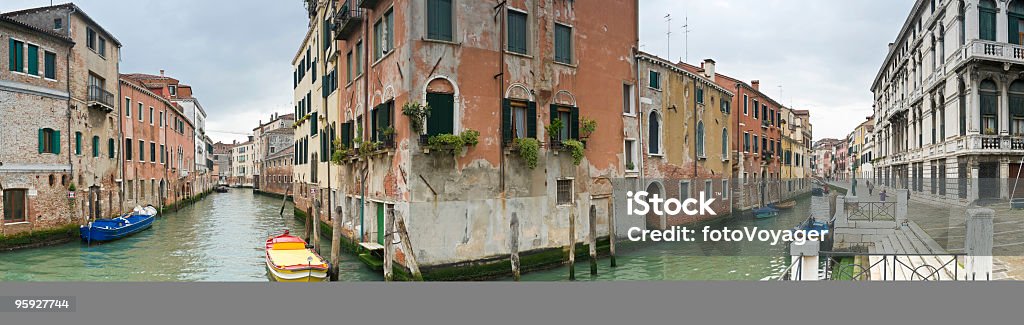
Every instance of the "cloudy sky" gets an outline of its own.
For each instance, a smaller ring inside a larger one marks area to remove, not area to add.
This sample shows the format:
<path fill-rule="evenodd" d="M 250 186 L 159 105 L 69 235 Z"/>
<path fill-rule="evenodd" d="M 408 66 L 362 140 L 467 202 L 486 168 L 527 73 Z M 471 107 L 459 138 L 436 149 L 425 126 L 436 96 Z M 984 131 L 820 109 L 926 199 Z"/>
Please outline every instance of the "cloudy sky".
<path fill-rule="evenodd" d="M 640 0 L 642 51 L 696 64 L 705 58 L 715 58 L 719 72 L 745 81 L 760 80 L 762 90 L 784 104 L 811 110 L 815 138 L 843 136 L 871 112 L 870 84 L 884 57 L 887 44 L 895 38 L 913 3 L 909 0 L 822 1 L 818 0 Z M 77 4 L 123 42 L 121 72 L 158 73 L 160 69 L 192 86 L 209 114 L 207 127 L 215 141 L 242 139 L 261 119 L 266 120 L 272 112 L 292 112 L 291 60 L 306 31 L 307 20 L 300 0 L 176 0 L 172 1 L 142 0 L 129 1 L 79 0 Z M 2 0 L 0 12 L 49 5 L 50 0 Z M 663 17 L 671 13 L 671 47 L 666 36 L 669 26 Z M 689 34 L 682 28 L 688 16 Z M 684 35 L 688 35 L 688 46 L 684 45 Z"/>

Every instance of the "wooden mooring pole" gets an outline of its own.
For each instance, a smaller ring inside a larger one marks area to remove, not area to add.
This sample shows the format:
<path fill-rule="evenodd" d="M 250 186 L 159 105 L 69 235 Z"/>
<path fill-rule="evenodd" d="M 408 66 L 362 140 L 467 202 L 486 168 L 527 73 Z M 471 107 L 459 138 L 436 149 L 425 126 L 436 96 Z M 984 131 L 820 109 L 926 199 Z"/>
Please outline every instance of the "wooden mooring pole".
<path fill-rule="evenodd" d="M 520 269 L 519 246 L 519 234 L 520 234 L 518 217 L 516 212 L 513 212 L 511 216 L 510 227 L 510 245 L 511 257 L 510 257 L 513 276 L 515 281 L 520 281 L 521 276 Z"/>
<path fill-rule="evenodd" d="M 283 212 L 285 208 L 288 196 L 290 192 L 291 188 L 287 188 L 285 193 L 282 199 L 282 204 L 280 210 L 279 215 L 283 216 Z"/>
<path fill-rule="evenodd" d="M 592 277 L 597 275 L 597 227 L 596 223 L 597 219 L 597 209 L 595 205 L 591 205 L 589 212 L 589 246 L 590 268 L 590 273 Z"/>
<path fill-rule="evenodd" d="M 339 277 L 340 251 L 341 233 L 342 221 L 344 214 L 344 208 L 339 207 L 337 216 L 332 221 L 332 232 L 330 268 L 330 281 L 338 281 Z"/>
<path fill-rule="evenodd" d="M 417 263 L 414 250 L 413 252 L 412 244 L 410 239 L 403 219 L 397 213 L 394 214 L 394 218 L 403 248 L 403 252 L 406 260 L 407 266 L 412 274 L 413 280 L 422 282 L 423 278 Z"/>
<path fill-rule="evenodd" d="M 575 206 L 570 210 L 569 221 L 569 243 L 568 241 L 569 249 L 568 263 L 569 267 L 569 280 L 575 280 L 575 271 L 574 267 L 575 261 L 575 248 L 576 244 L 575 229 L 575 212 L 576 208 Z"/>
<path fill-rule="evenodd" d="M 615 216 L 614 203 L 614 196 L 608 197 L 608 209 L 607 213 L 608 217 L 608 225 L 609 241 L 610 267 L 617 267 L 616 260 L 616 234 L 615 221 L 614 214 Z"/>
<path fill-rule="evenodd" d="M 385 215 L 385 225 L 384 244 L 384 265 L 383 269 L 385 281 L 393 281 L 393 263 L 395 251 L 394 242 L 393 238 L 395 225 L 393 216 L 394 212 L 393 208 L 388 208 Z"/>

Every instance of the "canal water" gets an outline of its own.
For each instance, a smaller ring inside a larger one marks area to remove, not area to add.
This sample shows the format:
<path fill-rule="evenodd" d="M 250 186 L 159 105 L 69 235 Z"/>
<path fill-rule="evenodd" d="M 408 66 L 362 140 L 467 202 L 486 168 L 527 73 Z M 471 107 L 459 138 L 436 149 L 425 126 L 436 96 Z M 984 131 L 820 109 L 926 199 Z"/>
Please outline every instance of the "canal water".
<path fill-rule="evenodd" d="M 268 281 L 265 267 L 263 247 L 267 234 L 287 228 L 301 234 L 303 224 L 292 217 L 292 206 L 288 202 L 284 217 L 278 215 L 282 200 L 252 194 L 249 189 L 233 189 L 227 193 L 215 193 L 176 212 L 170 212 L 158 218 L 151 229 L 118 241 L 89 246 L 77 241 L 63 245 L 0 253 L 0 281 Z M 617 259 L 618 267 L 610 269 L 607 257 L 599 260 L 598 277 L 589 276 L 589 261 L 585 258 L 577 258 L 576 273 L 578 281 L 654 280 L 763 280 L 777 274 L 788 265 L 788 245 L 773 246 L 762 242 L 716 242 L 637 244 L 620 240 Z M 758 220 L 749 214 L 740 214 L 710 226 L 714 228 L 758 227 L 762 229 L 790 229 L 808 217 L 810 198 L 803 198 L 793 209 L 781 211 L 779 217 Z M 372 271 L 350 254 L 342 254 L 341 281 L 381 281 L 383 276 Z M 523 274 L 523 281 L 564 281 L 568 279 L 568 267 L 563 267 Z M 329 256 L 329 238 L 324 238 L 322 245 L 325 258 Z"/>
<path fill-rule="evenodd" d="M 87 246 L 79 241 L 57 246 L 0 253 L 0 281 L 136 281 L 141 282 L 168 281 L 269 281 L 264 261 L 264 246 L 267 235 L 288 228 L 298 235 L 304 230 L 302 223 L 291 216 L 293 209 L 290 203 L 285 207 L 285 216 L 279 216 L 282 200 L 254 194 L 249 189 L 233 189 L 226 193 L 212 193 L 204 199 L 175 212 L 169 212 L 159 217 L 150 229 L 121 240 L 99 245 Z M 372 272 L 352 255 L 343 254 L 340 275 L 342 281 L 375 281 L 383 279 L 378 273 Z M 329 258 L 330 244 L 328 236 L 322 242 L 323 257 Z"/>
<path fill-rule="evenodd" d="M 575 273 L 577 281 L 670 281 L 703 280 L 769 280 L 789 266 L 788 242 L 774 246 L 760 241 L 722 242 L 668 242 L 636 244 L 623 239 L 617 243 L 617 267 L 612 268 L 607 258 L 598 259 L 598 276 L 591 277 L 589 258 L 576 258 Z M 791 229 L 809 217 L 810 197 L 806 196 L 799 200 L 794 208 L 780 211 L 779 216 L 768 219 L 755 219 L 751 213 L 742 213 L 710 225 L 712 229 L 752 227 L 773 230 Z M 522 281 L 567 281 L 569 272 L 567 265 L 559 268 L 523 274 Z M 702 234 L 698 228 L 697 235 Z"/>

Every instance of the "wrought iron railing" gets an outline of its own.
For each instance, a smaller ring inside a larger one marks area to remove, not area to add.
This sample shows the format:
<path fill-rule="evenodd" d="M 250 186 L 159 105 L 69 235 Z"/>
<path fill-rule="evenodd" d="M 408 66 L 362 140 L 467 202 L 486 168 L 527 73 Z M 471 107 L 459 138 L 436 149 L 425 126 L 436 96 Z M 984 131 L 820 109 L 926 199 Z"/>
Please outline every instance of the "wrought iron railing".
<path fill-rule="evenodd" d="M 871 202 L 859 201 L 846 204 L 847 220 L 854 221 L 896 221 L 896 202 L 891 202 L 879 201 Z"/>
<path fill-rule="evenodd" d="M 874 280 L 885 281 L 949 281 L 963 280 L 958 261 L 967 255 L 963 253 L 954 254 L 950 253 L 926 254 L 880 254 L 849 252 L 830 252 L 826 251 L 819 254 L 824 259 L 824 280 L 849 280 L 853 281 L 872 280 L 872 275 L 876 275 Z M 920 263 L 929 258 L 934 263 Z M 918 263 L 914 263 L 914 259 L 918 259 Z M 878 259 L 872 262 L 873 257 Z M 900 272 L 904 276 L 899 276 Z"/>
<path fill-rule="evenodd" d="M 113 109 L 114 105 L 114 95 L 101 87 L 96 85 L 89 85 L 88 88 L 88 101 L 92 102 L 96 102 L 107 106 Z"/>

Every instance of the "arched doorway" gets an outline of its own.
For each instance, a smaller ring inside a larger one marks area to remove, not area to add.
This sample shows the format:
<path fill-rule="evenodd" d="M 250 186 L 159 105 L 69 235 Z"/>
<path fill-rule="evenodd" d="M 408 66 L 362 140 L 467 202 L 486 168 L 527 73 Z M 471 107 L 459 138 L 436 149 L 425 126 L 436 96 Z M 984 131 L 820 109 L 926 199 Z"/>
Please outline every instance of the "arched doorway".
<path fill-rule="evenodd" d="M 651 208 L 645 216 L 646 224 L 646 229 L 666 229 L 666 217 L 663 215 L 658 215 L 654 212 L 653 205 L 650 200 L 656 195 L 660 198 L 665 199 L 665 192 L 662 185 L 656 181 L 649 184 L 646 190 L 647 194 L 648 194 L 647 199 L 648 204 L 651 204 Z"/>

